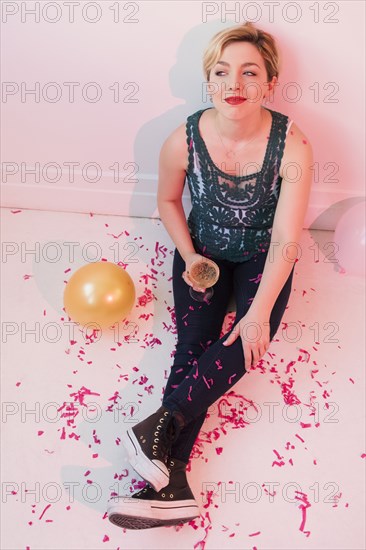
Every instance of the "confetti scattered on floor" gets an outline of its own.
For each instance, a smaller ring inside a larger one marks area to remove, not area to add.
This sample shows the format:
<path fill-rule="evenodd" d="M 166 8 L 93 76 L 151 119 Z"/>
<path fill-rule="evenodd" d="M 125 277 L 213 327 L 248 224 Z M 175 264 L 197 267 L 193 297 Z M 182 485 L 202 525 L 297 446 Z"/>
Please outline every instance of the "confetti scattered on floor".
<path fill-rule="evenodd" d="M 8 240 L 23 241 L 24 227 L 28 228 L 29 249 L 34 242 L 67 241 L 72 234 L 82 242 L 100 241 L 104 261 L 113 261 L 113 243 L 137 245 L 138 263 L 128 263 L 125 254 L 117 264 L 130 273 L 136 286 L 136 303 L 128 321 L 101 334 L 99 330 L 84 331 L 75 326 L 62 309 L 62 293 L 66 283 L 76 269 L 85 263 L 81 257 L 73 263 L 64 258 L 53 266 L 13 257 L 3 266 L 4 311 L 7 330 L 4 355 L 3 382 L 6 420 L 3 431 L 3 450 L 11 449 L 3 475 L 5 483 L 5 547 L 35 548 L 51 547 L 57 529 L 57 547 L 130 548 L 153 548 L 170 548 L 171 537 L 179 535 L 187 548 L 206 550 L 216 547 L 261 550 L 272 548 L 332 548 L 331 543 L 347 545 L 347 535 L 341 529 L 342 522 L 353 523 L 363 506 L 353 484 L 361 486 L 365 453 L 361 419 L 354 406 L 362 395 L 364 373 L 357 352 L 357 329 L 347 326 L 362 292 L 361 280 L 352 280 L 356 292 L 352 296 L 344 290 L 344 276 L 325 263 L 308 263 L 304 254 L 295 269 L 293 291 L 283 321 L 266 354 L 238 383 L 230 376 L 231 389 L 211 407 L 193 449 L 187 475 L 201 509 L 200 517 L 184 525 L 168 527 L 136 533 L 111 525 L 106 516 L 107 498 L 116 494 L 130 494 L 146 485 L 127 463 L 121 443 L 126 429 L 158 408 L 173 360 L 176 329 L 171 272 L 174 248 L 159 220 L 113 218 L 73 215 L 74 227 L 65 229 L 62 214 L 50 213 L 2 209 L 8 224 Z M 222 335 L 232 328 L 236 313 L 228 312 L 223 324 Z M 20 330 L 22 321 L 27 329 L 39 323 L 39 340 Z M 257 502 L 243 492 L 250 484 L 260 492 Z M 361 533 L 357 529 L 350 535 L 352 548 L 359 548 Z M 304 248 L 311 260 L 311 235 L 304 231 Z M 49 230 L 45 240 L 40 224 L 31 225 L 35 214 Z M 81 522 L 86 526 L 88 542 L 82 543 Z M 72 545 L 66 540 L 66 532 L 74 532 Z M 58 340 L 51 331 L 52 325 L 60 330 Z M 325 531 L 324 538 L 318 533 L 321 522 Z M 213 379 L 207 378 L 204 383 L 210 388 Z M 286 516 L 286 528 L 278 527 Z M 224 368 L 218 358 L 217 369 Z M 22 441 L 18 449 L 13 442 Z"/>

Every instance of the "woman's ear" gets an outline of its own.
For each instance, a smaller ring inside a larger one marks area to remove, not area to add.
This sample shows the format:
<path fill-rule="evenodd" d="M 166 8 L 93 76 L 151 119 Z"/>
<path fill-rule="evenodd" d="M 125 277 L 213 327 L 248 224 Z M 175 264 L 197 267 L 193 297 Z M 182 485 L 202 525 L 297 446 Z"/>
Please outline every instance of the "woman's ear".
<path fill-rule="evenodd" d="M 268 98 L 271 94 L 271 93 L 273 94 L 275 87 L 278 81 L 277 77 L 275 76 L 274 75 L 272 79 L 268 84 Z"/>

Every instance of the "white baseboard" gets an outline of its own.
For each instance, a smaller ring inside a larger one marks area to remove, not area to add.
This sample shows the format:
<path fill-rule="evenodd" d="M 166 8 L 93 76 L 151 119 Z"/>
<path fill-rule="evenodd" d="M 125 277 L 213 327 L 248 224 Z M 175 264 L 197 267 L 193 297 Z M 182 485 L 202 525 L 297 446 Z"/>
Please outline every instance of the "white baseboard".
<path fill-rule="evenodd" d="M 16 209 L 26 209 L 99 214 L 104 215 L 152 218 L 159 218 L 156 200 L 157 176 L 148 176 L 138 184 L 139 190 L 132 188 L 113 190 L 106 188 L 91 189 L 86 187 L 48 185 L 17 183 L 2 183 L 1 188 L 1 207 Z M 309 229 L 334 230 L 340 217 L 353 205 L 366 199 L 360 195 L 353 194 L 347 189 L 317 189 L 313 188 L 308 209 L 303 227 Z M 183 206 L 187 216 L 191 209 L 191 202 L 187 185 L 182 196 Z"/>

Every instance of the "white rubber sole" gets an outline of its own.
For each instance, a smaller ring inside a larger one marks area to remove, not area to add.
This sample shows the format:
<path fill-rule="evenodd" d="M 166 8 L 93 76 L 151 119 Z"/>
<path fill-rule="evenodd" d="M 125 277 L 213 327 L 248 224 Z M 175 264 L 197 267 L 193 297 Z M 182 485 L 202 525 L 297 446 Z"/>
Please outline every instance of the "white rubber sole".
<path fill-rule="evenodd" d="M 116 497 L 111 502 L 108 508 L 108 518 L 110 522 L 120 527 L 128 529 L 143 529 L 157 527 L 167 525 L 174 525 L 193 520 L 200 515 L 199 509 L 195 500 L 189 500 L 168 502 L 153 500 L 141 500 L 128 497 Z"/>
<path fill-rule="evenodd" d="M 158 460 L 150 460 L 144 453 L 131 427 L 127 432 L 123 441 L 123 445 L 128 454 L 128 458 L 131 465 L 137 473 L 153 487 L 156 492 L 158 492 L 169 484 L 169 472 L 164 463 Z"/>

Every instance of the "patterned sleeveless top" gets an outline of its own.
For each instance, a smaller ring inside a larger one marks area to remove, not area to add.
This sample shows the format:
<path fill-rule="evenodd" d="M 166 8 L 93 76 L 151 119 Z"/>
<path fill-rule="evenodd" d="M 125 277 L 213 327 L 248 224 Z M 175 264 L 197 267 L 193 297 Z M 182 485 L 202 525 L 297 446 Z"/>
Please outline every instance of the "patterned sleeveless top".
<path fill-rule="evenodd" d="M 268 251 L 269 247 L 274 217 L 282 180 L 279 171 L 284 149 L 286 136 L 292 122 L 287 115 L 268 109 L 272 115 L 272 123 L 264 160 L 261 170 L 253 173 L 251 168 L 246 165 L 247 175 L 237 176 L 221 171 L 212 161 L 198 127 L 200 116 L 206 109 L 202 109 L 187 117 L 186 130 L 189 157 L 186 178 L 191 195 L 192 207 L 187 220 L 189 231 L 196 250 L 207 257 L 238 262 L 249 260 L 255 253 Z M 253 162 L 253 170 L 259 167 Z"/>

